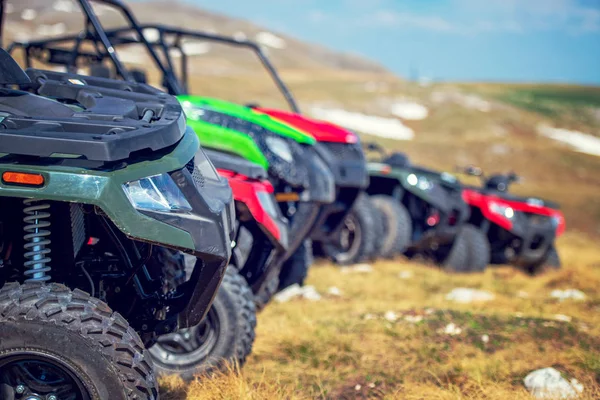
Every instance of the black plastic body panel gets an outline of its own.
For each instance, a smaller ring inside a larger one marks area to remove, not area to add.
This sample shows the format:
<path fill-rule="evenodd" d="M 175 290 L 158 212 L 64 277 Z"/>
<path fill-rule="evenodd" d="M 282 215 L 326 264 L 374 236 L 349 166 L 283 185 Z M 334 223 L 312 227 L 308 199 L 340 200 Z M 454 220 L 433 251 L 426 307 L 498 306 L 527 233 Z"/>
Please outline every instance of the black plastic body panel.
<path fill-rule="evenodd" d="M 238 156 L 225 153 L 213 150 L 205 149 L 204 151 L 215 167 L 215 168 L 229 170 L 253 179 L 263 180 L 268 178 L 266 170 L 260 166 Z"/>
<path fill-rule="evenodd" d="M 157 151 L 176 144 L 183 136 L 185 129 L 185 117 L 177 99 L 147 85 L 64 73 L 27 69 L 27 73 L 33 83 L 23 86 L 29 93 L 23 91 L 3 90 L 0 111 L 7 113 L 0 124 L 0 153 L 44 157 L 65 155 L 90 160 L 107 162 L 125 160 L 137 152 L 146 150 Z"/>

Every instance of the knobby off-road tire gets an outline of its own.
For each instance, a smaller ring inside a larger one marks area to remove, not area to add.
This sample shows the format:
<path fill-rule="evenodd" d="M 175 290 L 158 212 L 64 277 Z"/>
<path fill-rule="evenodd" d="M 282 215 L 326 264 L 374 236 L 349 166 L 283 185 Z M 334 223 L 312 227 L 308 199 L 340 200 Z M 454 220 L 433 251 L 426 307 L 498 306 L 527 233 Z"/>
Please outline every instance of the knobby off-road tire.
<path fill-rule="evenodd" d="M 554 245 L 552 245 L 549 249 L 543 261 L 528 268 L 530 274 L 535 275 L 539 275 L 545 272 L 554 271 L 558 270 L 562 267 L 560 257 Z"/>
<path fill-rule="evenodd" d="M 178 374 L 186 381 L 192 380 L 194 376 L 206 373 L 224 367 L 229 363 L 243 365 L 251 351 L 255 339 L 256 313 L 253 294 L 245 279 L 240 275 L 235 267 L 229 266 L 213 303 L 204 321 L 195 327 L 159 337 L 158 341 L 150 350 L 157 373 L 164 375 Z"/>
<path fill-rule="evenodd" d="M 334 242 L 328 243 L 324 243 L 322 246 L 323 253 L 334 262 L 340 265 L 349 265 L 364 261 L 374 254 L 376 249 L 377 233 L 376 225 L 378 221 L 377 215 L 373 210 L 373 206 L 367 193 L 361 193 L 356 200 L 351 211 L 346 217 L 342 229 L 352 233 L 349 246 L 345 248 L 340 244 Z M 353 226 L 354 232 L 349 228 Z"/>
<path fill-rule="evenodd" d="M 485 233 L 475 226 L 467 223 L 462 229 L 467 239 L 469 250 L 467 269 L 460 272 L 483 272 L 491 262 L 491 256 L 490 243 Z"/>
<path fill-rule="evenodd" d="M 64 285 L 54 284 L 43 285 L 38 283 L 7 283 L 0 291 L 0 365 L 14 357 L 22 355 L 28 359 L 39 357 L 44 360 L 49 360 L 73 374 L 92 399 L 157 399 L 158 389 L 153 371 L 151 358 L 138 335 L 121 315 L 113 311 L 103 302 L 78 289 L 72 291 Z M 8 364 L 0 368 L 0 382 L 7 377 Z"/>
<path fill-rule="evenodd" d="M 381 222 L 383 233 L 381 236 L 377 236 L 378 250 L 378 256 L 389 259 L 405 251 L 410 243 L 412 232 L 412 222 L 409 214 L 406 208 L 397 200 L 390 196 L 384 195 L 376 195 L 371 198 L 374 208 L 378 210 L 382 217 Z"/>
<path fill-rule="evenodd" d="M 448 272 L 463 273 L 470 272 L 468 267 L 469 257 L 469 250 L 468 235 L 464 229 L 461 228 L 446 254 L 442 255 L 438 260 L 441 267 Z"/>
<path fill-rule="evenodd" d="M 312 241 L 309 239 L 305 239 L 292 256 L 287 260 L 285 262 L 282 268 L 279 279 L 278 292 L 294 284 L 303 285 L 307 277 L 309 269 L 313 262 L 313 258 Z"/>

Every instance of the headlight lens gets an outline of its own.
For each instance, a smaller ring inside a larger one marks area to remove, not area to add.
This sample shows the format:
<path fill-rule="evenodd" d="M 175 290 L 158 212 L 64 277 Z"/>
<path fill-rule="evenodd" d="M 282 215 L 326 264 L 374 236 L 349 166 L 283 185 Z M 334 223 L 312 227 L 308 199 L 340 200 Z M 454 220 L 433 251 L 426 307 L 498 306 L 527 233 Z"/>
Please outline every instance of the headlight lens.
<path fill-rule="evenodd" d="M 425 191 L 431 190 L 433 187 L 433 183 L 423 176 L 418 176 L 414 174 L 411 174 L 407 176 L 407 183 L 411 185 L 411 186 L 415 186 L 419 189 Z"/>
<path fill-rule="evenodd" d="M 123 188 L 130 202 L 136 209 L 141 210 L 166 212 L 187 211 L 193 210 L 190 205 L 183 195 L 183 194 L 169 175 L 165 174 L 157 175 L 130 182 L 124 183 Z"/>
<path fill-rule="evenodd" d="M 267 192 L 261 191 L 257 191 L 257 195 L 261 205 L 270 216 L 274 218 L 278 218 L 279 216 L 278 209 L 276 203 L 272 194 Z"/>
<path fill-rule="evenodd" d="M 563 218 L 559 216 L 554 216 L 551 218 L 553 227 L 556 228 L 561 224 L 563 223 Z"/>
<path fill-rule="evenodd" d="M 504 216 L 504 217 L 508 219 L 512 219 L 513 218 L 515 214 L 514 209 L 512 209 L 512 207 L 495 203 L 490 203 L 489 207 L 490 211 L 498 215 Z"/>
<path fill-rule="evenodd" d="M 285 161 L 289 163 L 293 163 L 293 156 L 292 151 L 288 143 L 283 139 L 279 137 L 275 136 L 268 136 L 265 140 L 265 142 L 270 151 L 271 151 L 279 157 Z"/>

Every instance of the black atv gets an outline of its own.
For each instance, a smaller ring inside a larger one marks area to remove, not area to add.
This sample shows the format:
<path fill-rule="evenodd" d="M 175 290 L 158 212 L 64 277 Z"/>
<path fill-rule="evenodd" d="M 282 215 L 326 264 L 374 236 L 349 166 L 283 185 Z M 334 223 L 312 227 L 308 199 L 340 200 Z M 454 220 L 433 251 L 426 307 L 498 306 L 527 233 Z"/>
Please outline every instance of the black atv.
<path fill-rule="evenodd" d="M 391 257 L 399 253 L 404 253 L 410 257 L 417 255 L 425 256 L 450 271 L 464 272 L 482 271 L 487 265 L 487 260 L 478 258 L 472 248 L 473 236 L 479 232 L 475 227 L 467 224 L 469 216 L 469 208 L 462 198 L 462 187 L 455 177 L 451 175 L 412 165 L 406 155 L 402 153 L 387 155 L 381 147 L 375 144 L 368 144 L 367 150 L 381 154 L 376 162 L 372 161 L 367 164 L 370 174 L 370 185 L 367 191 L 376 207 L 382 214 L 382 225 L 385 231 L 380 247 L 380 254 L 385 257 Z"/>
<path fill-rule="evenodd" d="M 235 221 L 231 190 L 226 180 L 220 177 L 200 147 L 195 133 L 186 125 L 184 112 L 176 99 L 146 85 L 35 69 L 22 70 L 3 49 L 0 56 L 0 196 L 0 399 L 157 399 L 159 393 L 149 349 L 160 335 L 197 325 L 208 312 L 229 263 Z M 181 251 L 192 256 L 189 277 L 179 276 L 185 267 Z"/>

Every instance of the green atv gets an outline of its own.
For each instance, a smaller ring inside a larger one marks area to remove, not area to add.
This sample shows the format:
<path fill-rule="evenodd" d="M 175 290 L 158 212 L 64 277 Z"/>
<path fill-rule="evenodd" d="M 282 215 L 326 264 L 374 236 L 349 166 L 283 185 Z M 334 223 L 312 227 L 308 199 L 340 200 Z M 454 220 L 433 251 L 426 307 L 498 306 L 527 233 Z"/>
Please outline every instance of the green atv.
<path fill-rule="evenodd" d="M 459 272 L 465 272 L 484 269 L 487 263 L 482 264 L 471 257 L 471 238 L 475 228 L 467 224 L 470 213 L 469 208 L 462 197 L 462 186 L 454 176 L 413 165 L 404 153 L 387 154 L 379 145 L 369 144 L 366 149 L 379 153 L 381 157 L 368 163 L 370 182 L 367 192 L 372 198 L 374 205 L 382 214 L 383 239 L 380 243 L 379 254 L 388 258 L 401 253 L 411 256 L 418 255 L 423 256 L 448 270 Z"/>
<path fill-rule="evenodd" d="M 294 273 L 299 270 L 305 275 L 311 258 L 304 257 L 311 243 L 306 239 L 313 229 L 322 206 L 335 201 L 335 189 L 334 176 L 315 147 L 315 138 L 248 107 L 221 100 L 190 95 L 184 85 L 184 77 L 176 75 L 170 50 L 148 42 L 142 28 L 128 8 L 120 0 L 79 0 L 88 20 L 85 31 L 79 34 L 22 43 L 12 43 L 10 50 L 23 49 L 27 64 L 33 59 L 51 65 L 61 65 L 73 70 L 88 67 L 94 76 L 116 76 L 128 81 L 147 82 L 146 71 L 126 68 L 119 58 L 120 51 L 130 45 L 142 45 L 159 73 L 163 88 L 179 98 L 188 118 L 188 123 L 196 132 L 203 146 L 248 160 L 266 169 L 282 213 L 289 221 L 289 240 L 287 252 L 281 256 L 282 276 L 273 275 L 258 305 L 262 307 L 278 288 L 284 288 L 288 272 Z M 105 4 L 118 12 L 129 26 L 108 32 L 104 31 L 89 3 Z"/>
<path fill-rule="evenodd" d="M 210 308 L 229 262 L 235 220 L 231 189 L 206 157 L 177 100 L 146 85 L 71 74 L 29 69 L 25 73 L 4 50 L 0 50 L 0 98 L 0 399 L 158 399 L 158 389 L 148 348 L 154 344 L 158 336 L 200 323 Z M 192 257 L 190 276 L 181 280 L 185 265 L 184 252 Z"/>

